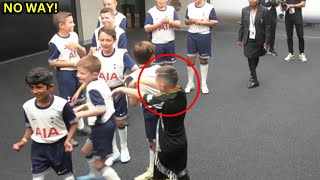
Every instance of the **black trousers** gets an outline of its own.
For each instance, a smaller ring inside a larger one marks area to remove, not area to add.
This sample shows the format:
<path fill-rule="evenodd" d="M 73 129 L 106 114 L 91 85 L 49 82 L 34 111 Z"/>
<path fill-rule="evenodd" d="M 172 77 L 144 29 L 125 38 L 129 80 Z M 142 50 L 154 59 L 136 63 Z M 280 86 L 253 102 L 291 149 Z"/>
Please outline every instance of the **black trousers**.
<path fill-rule="evenodd" d="M 305 47 L 304 41 L 304 37 L 303 24 L 301 23 L 296 23 L 297 20 L 294 18 L 289 18 L 285 20 L 286 29 L 287 39 L 288 49 L 289 53 L 293 53 L 294 52 L 293 47 L 293 29 L 295 25 L 297 35 L 298 37 L 299 45 L 299 49 L 300 53 L 304 53 Z"/>
<path fill-rule="evenodd" d="M 248 58 L 248 63 L 250 71 L 250 75 L 252 76 L 253 81 L 258 82 L 257 76 L 256 69 L 259 63 L 259 57 L 255 57 L 251 58 Z"/>
<path fill-rule="evenodd" d="M 270 51 L 274 50 L 275 39 L 277 23 L 277 13 L 276 6 L 272 6 L 270 10 L 267 13 L 266 22 L 267 20 L 267 22 L 270 26 L 270 36 L 269 43 L 270 47 L 269 49 Z"/>
<path fill-rule="evenodd" d="M 270 26 L 271 24 L 270 31 L 270 51 L 274 50 L 275 38 L 276 32 L 277 22 L 277 18 L 272 18 L 270 21 Z"/>
<path fill-rule="evenodd" d="M 127 17 L 127 13 L 128 13 L 127 9 L 129 9 L 130 14 L 131 18 L 131 26 L 134 27 L 135 25 L 135 5 L 131 5 L 123 4 L 122 7 L 123 15 L 124 13 L 125 17 Z"/>

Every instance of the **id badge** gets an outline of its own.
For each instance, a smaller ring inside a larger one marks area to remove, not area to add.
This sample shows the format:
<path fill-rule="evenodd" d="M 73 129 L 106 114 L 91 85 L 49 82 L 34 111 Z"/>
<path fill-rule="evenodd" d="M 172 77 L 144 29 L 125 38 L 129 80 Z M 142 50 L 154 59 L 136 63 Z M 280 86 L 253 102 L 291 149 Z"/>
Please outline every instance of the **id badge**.
<path fill-rule="evenodd" d="M 289 10 L 289 14 L 294 14 L 295 12 L 295 8 L 290 8 Z"/>
<path fill-rule="evenodd" d="M 256 29 L 254 28 L 255 29 L 251 29 L 249 33 L 249 39 L 255 39 L 256 35 Z"/>

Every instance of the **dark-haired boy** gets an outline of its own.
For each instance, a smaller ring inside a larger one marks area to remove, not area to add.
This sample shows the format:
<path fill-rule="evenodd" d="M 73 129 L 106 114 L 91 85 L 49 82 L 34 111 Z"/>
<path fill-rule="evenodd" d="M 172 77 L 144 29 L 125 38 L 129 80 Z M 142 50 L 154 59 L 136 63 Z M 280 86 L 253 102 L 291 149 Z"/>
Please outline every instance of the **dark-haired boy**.
<path fill-rule="evenodd" d="M 153 175 L 153 179 L 170 179 L 189 180 L 186 165 L 187 167 L 187 139 L 184 124 L 185 112 L 180 115 L 179 116 L 169 117 L 160 116 L 158 123 L 155 166 Z M 157 88 L 162 93 L 159 95 L 147 94 L 142 91 L 140 93 L 144 100 L 148 106 L 156 108 L 159 113 L 164 114 L 176 114 L 186 109 L 187 103 L 186 94 L 181 87 L 177 86 L 178 78 L 178 74 L 175 68 L 171 66 L 163 66 L 156 70 L 156 81 L 141 80 L 140 83 Z M 138 90 L 130 88 L 121 87 L 113 90 L 113 95 L 121 92 L 137 98 L 139 97 Z"/>
<path fill-rule="evenodd" d="M 74 177 L 72 173 L 72 163 L 71 152 L 74 148 L 70 142 L 76 130 L 77 125 L 77 121 L 74 113 L 68 102 L 64 99 L 53 95 L 52 92 L 54 87 L 53 80 L 53 73 L 44 68 L 39 67 L 32 70 L 28 73 L 25 80 L 29 87 L 34 98 L 26 102 L 23 106 L 25 118 L 26 128 L 24 135 L 20 142 L 13 145 L 13 150 L 20 151 L 28 141 L 31 136 L 31 148 L 32 174 L 34 180 L 43 180 L 45 176 L 49 171 L 50 166 L 59 176 L 63 176 L 65 180 L 74 180 Z"/>

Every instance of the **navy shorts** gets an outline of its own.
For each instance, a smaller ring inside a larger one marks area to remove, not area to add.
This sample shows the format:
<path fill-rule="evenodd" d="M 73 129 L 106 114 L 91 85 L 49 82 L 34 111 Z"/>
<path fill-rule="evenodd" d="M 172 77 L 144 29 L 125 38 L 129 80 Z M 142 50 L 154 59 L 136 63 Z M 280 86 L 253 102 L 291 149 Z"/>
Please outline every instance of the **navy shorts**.
<path fill-rule="evenodd" d="M 58 84 L 59 96 L 65 99 L 70 103 L 70 101 L 73 96 L 78 89 L 81 85 L 76 75 L 77 73 L 77 71 L 59 70 L 57 70 L 56 75 L 57 80 Z M 78 101 L 84 101 L 84 93 L 82 92 L 78 99 L 80 100 Z M 73 104 L 70 105 L 73 106 Z"/>
<path fill-rule="evenodd" d="M 159 117 L 159 116 L 154 114 L 151 112 L 146 108 L 142 105 L 144 119 L 145 125 L 145 130 L 146 136 L 149 141 L 150 142 L 154 142 L 154 141 L 156 138 L 157 125 Z"/>
<path fill-rule="evenodd" d="M 93 146 L 93 156 L 98 157 L 101 159 L 105 159 L 107 155 L 108 155 L 112 153 L 112 142 L 116 125 L 115 120 L 113 115 L 108 121 L 102 124 L 97 124 L 93 126 L 91 126 L 91 130 L 92 130 L 89 138 L 92 142 Z"/>
<path fill-rule="evenodd" d="M 122 120 L 126 118 L 127 118 L 128 114 L 128 106 L 126 94 L 121 94 L 114 100 L 115 114 L 115 119 L 118 120 Z M 118 88 L 116 87 L 114 88 L 109 88 L 112 90 Z"/>
<path fill-rule="evenodd" d="M 156 49 L 155 50 L 155 56 L 161 55 L 164 54 L 175 54 L 175 46 L 174 41 L 170 41 L 170 42 L 163 44 L 155 44 Z M 155 59 L 154 64 L 158 64 L 171 63 L 171 64 L 175 62 L 175 57 L 169 56 L 165 56 L 160 58 Z"/>
<path fill-rule="evenodd" d="M 33 174 L 37 174 L 45 172 L 47 169 L 51 167 L 58 175 L 65 175 L 69 173 L 72 173 L 72 161 L 71 152 L 65 152 L 64 142 L 65 142 L 66 137 L 65 137 L 54 143 L 50 144 L 38 143 L 32 140 L 31 149 L 32 173 Z"/>
<path fill-rule="evenodd" d="M 201 58 L 207 58 L 211 57 L 211 33 L 207 34 L 189 33 L 188 32 L 187 43 L 187 50 L 188 56 L 196 56 L 198 53 Z"/>

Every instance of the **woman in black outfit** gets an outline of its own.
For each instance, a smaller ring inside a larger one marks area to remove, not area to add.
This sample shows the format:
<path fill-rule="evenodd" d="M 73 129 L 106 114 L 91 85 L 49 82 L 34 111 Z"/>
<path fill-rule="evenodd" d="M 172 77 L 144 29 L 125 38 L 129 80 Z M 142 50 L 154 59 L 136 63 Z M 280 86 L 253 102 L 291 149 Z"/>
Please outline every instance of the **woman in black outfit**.
<path fill-rule="evenodd" d="M 258 0 L 248 0 L 250 5 L 242 9 L 241 21 L 240 28 L 238 34 L 238 38 L 237 47 L 244 47 L 244 56 L 248 58 L 248 63 L 250 71 L 250 79 L 248 88 L 254 88 L 259 86 L 259 82 L 257 78 L 256 68 L 257 68 L 259 61 L 259 57 L 265 55 L 267 49 L 269 44 L 270 25 L 266 22 L 266 17 L 267 9 L 260 5 Z"/>

